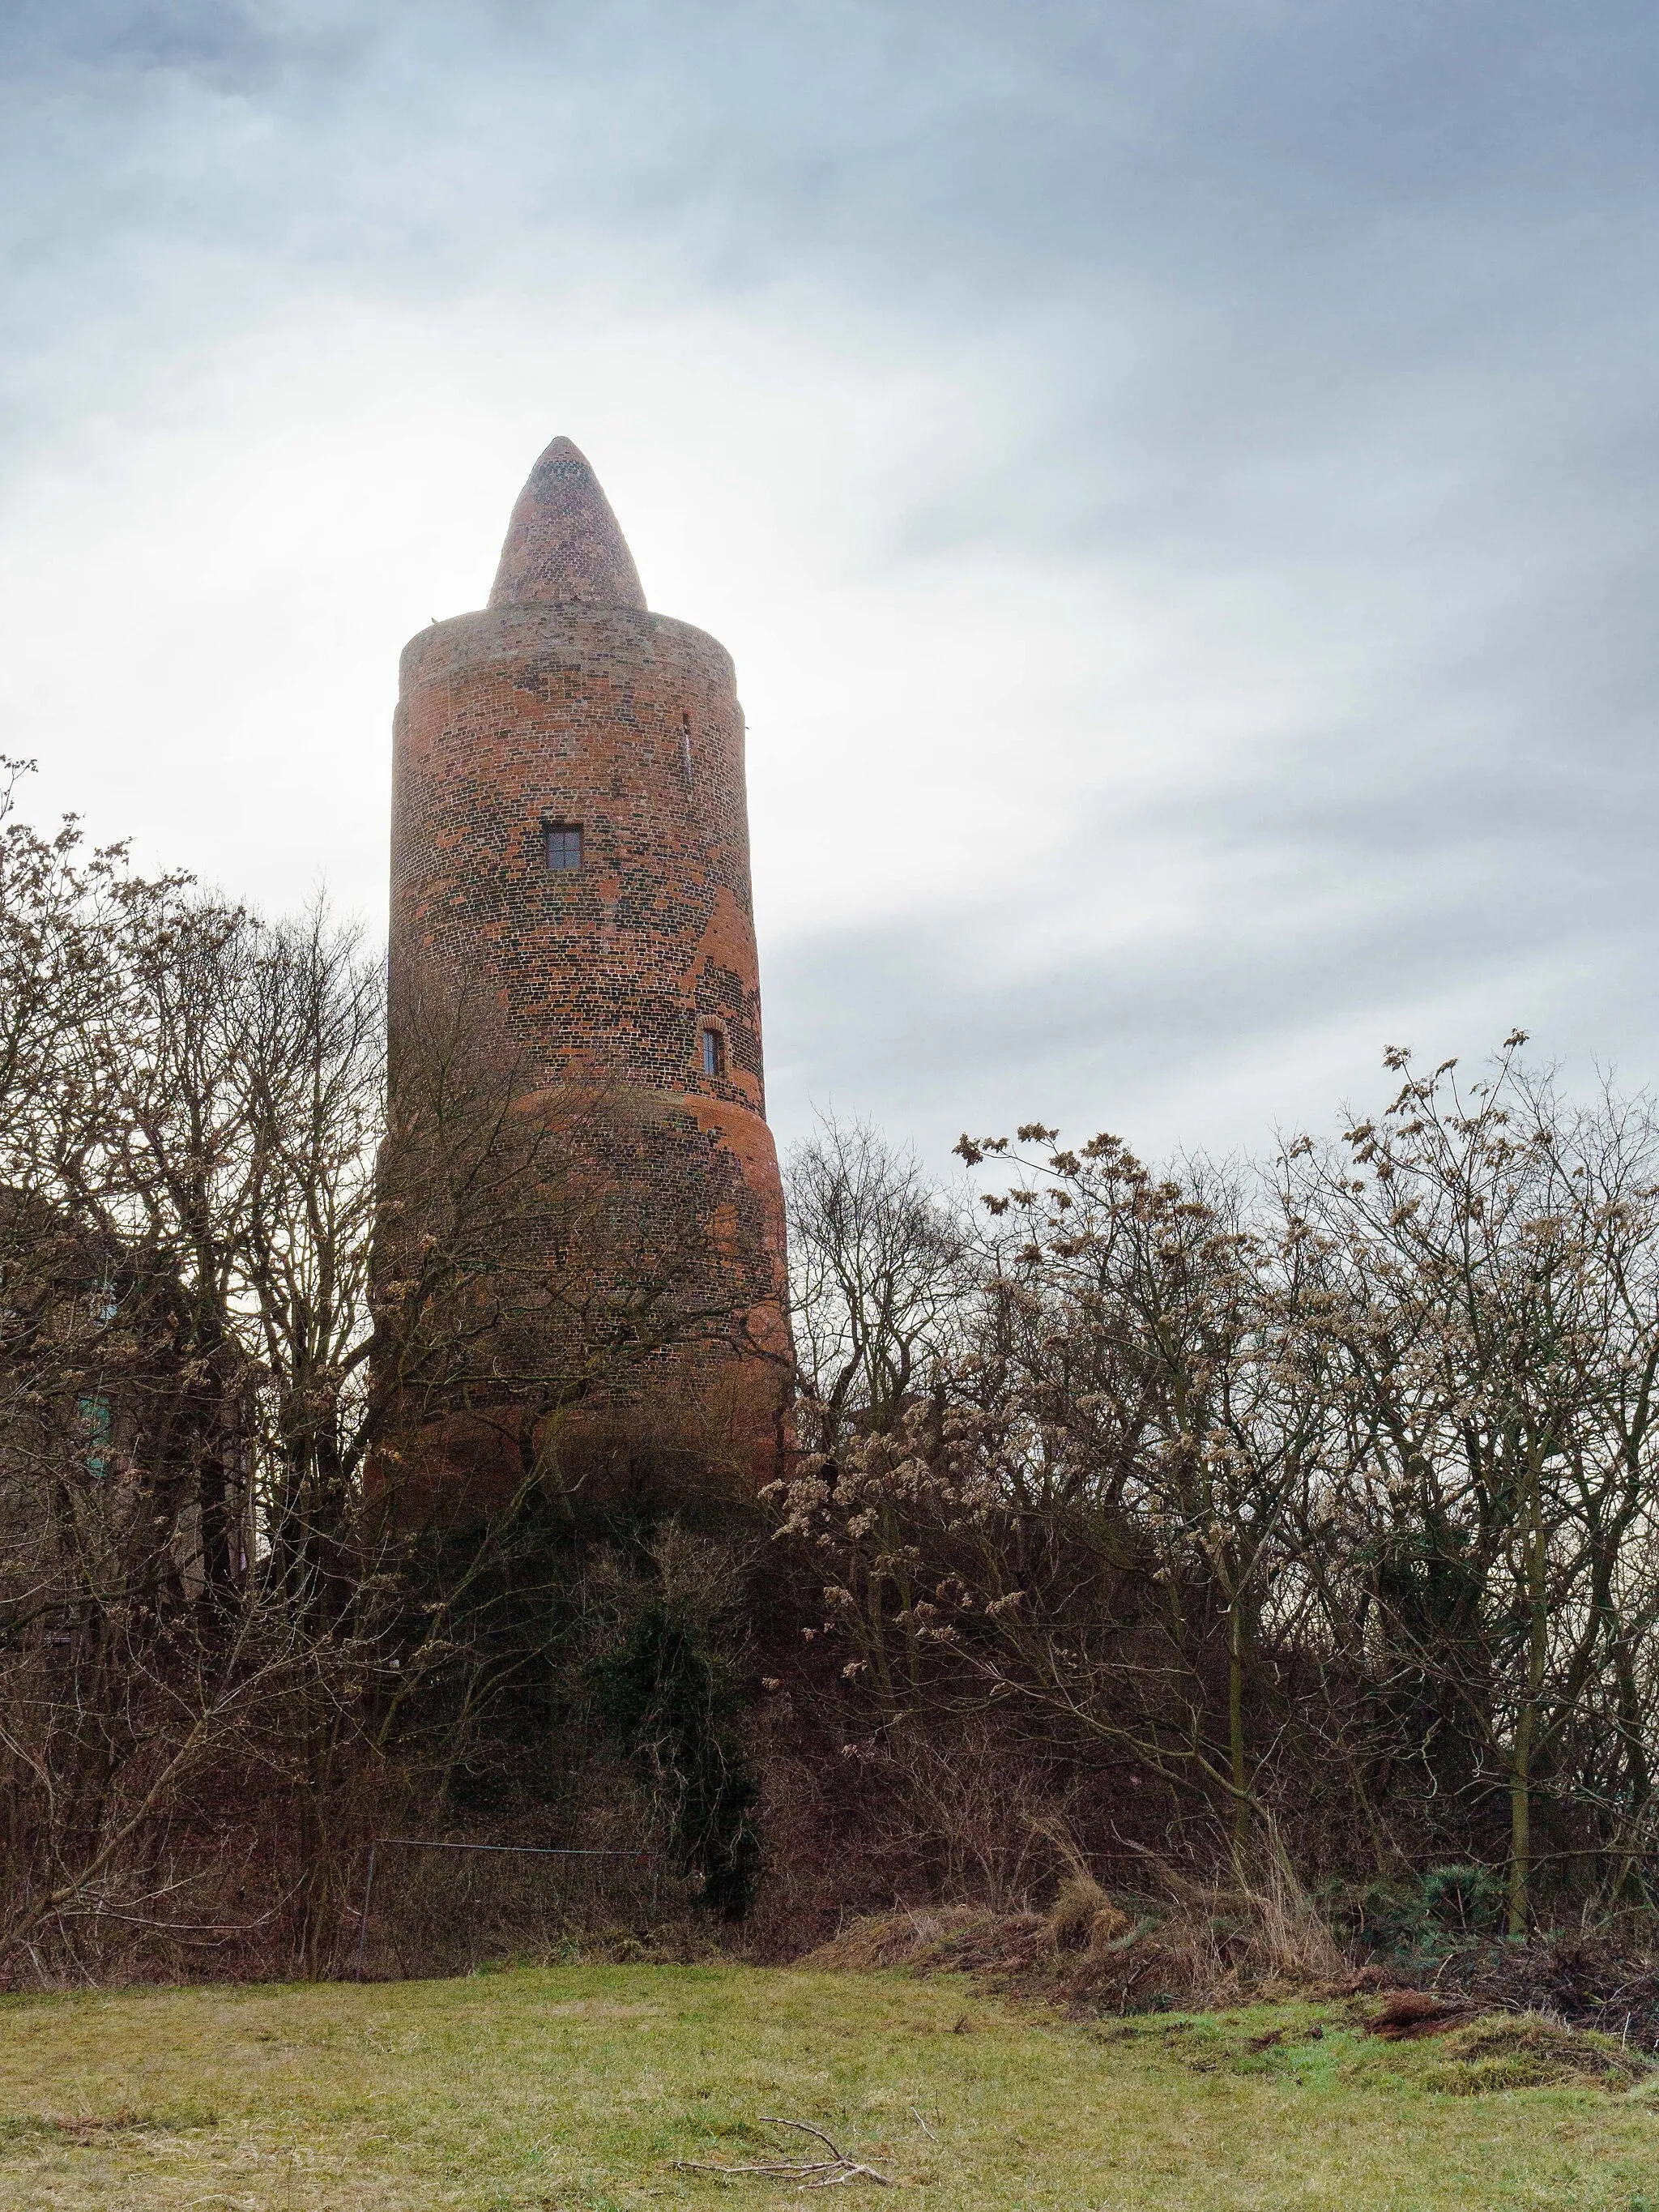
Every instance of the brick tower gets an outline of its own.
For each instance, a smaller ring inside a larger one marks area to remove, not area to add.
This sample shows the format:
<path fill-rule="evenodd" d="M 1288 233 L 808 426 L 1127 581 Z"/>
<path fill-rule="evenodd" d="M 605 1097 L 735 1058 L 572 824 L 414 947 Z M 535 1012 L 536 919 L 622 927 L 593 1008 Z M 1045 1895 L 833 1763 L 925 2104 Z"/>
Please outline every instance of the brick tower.
<path fill-rule="evenodd" d="M 775 1150 L 764 1115 L 760 999 L 749 862 L 744 726 L 730 655 L 704 631 L 647 610 L 635 566 L 602 489 L 575 445 L 559 436 L 537 460 L 514 510 L 488 607 L 426 628 L 403 651 L 394 734 L 391 940 L 393 992 L 434 967 L 502 1020 L 534 1090 L 592 1075 L 616 1086 L 647 1139 L 632 1171 L 659 1187 L 664 1176 L 695 1176 L 712 1239 L 745 1234 L 781 1285 L 782 1201 Z M 775 1433 L 777 1365 L 763 1363 L 751 1379 L 752 1426 Z M 783 1341 L 780 1304 L 755 1317 L 756 1334 L 775 1352 Z"/>

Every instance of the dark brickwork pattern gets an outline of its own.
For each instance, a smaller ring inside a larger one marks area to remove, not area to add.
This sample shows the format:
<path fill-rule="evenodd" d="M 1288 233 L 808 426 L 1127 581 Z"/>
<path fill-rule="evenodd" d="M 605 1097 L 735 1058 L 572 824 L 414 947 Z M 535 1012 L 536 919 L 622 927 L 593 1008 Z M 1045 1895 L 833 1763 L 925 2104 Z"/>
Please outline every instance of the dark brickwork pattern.
<path fill-rule="evenodd" d="M 628 1079 L 661 1091 L 704 1091 L 764 1114 L 757 967 L 750 885 L 742 720 L 728 656 L 701 631 L 640 611 L 538 604 L 459 617 L 422 632 L 404 652 L 394 757 L 393 877 L 398 944 L 434 951 L 501 991 L 524 1049 L 554 1077 L 596 1051 Z M 582 869 L 553 873 L 546 867 L 545 827 L 557 822 L 582 829 Z M 700 1018 L 720 1023 L 726 1037 L 725 1079 L 702 1075 Z"/>
<path fill-rule="evenodd" d="M 560 436 L 539 457 L 515 506 L 489 603 L 490 608 L 538 600 L 562 604 L 575 601 L 645 610 L 646 600 L 635 563 L 610 506 L 586 460 L 569 440 Z"/>
<path fill-rule="evenodd" d="M 392 870 L 392 1000 L 430 963 L 488 998 L 547 1085 L 588 1074 L 619 1082 L 662 1130 L 646 1179 L 683 1176 L 696 1160 L 710 1180 L 710 1237 L 729 1239 L 734 1225 L 763 1238 L 781 1269 L 782 1205 L 775 1147 L 766 1126 L 759 988 L 750 875 L 743 722 L 730 656 L 696 628 L 647 611 L 631 557 L 586 462 L 562 438 L 539 460 L 516 507 L 489 610 L 432 625 L 404 649 L 394 735 Z M 552 824 L 581 829 L 580 870 L 549 871 L 546 832 Z M 713 1025 L 721 1039 L 717 1073 L 706 1073 L 702 1030 Z"/>

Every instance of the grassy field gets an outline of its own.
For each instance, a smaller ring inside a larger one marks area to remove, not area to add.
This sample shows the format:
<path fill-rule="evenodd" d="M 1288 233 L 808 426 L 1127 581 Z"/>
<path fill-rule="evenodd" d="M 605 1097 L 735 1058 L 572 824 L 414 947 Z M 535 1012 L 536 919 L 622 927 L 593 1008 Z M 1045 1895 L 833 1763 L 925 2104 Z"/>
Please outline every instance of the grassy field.
<path fill-rule="evenodd" d="M 1659 2094 L 1569 2086 L 1456 2095 L 1430 2086 L 1447 2072 L 1434 2045 L 1392 2047 L 1361 2035 L 1341 2008 L 1281 2007 L 1188 2023 L 1167 2017 L 1093 2030 L 1006 2010 L 965 1983 L 712 1966 L 519 1970 L 442 1983 L 213 1989 L 0 2000 L 0 2203 L 11 2212 L 33 2208 L 131 2207 L 167 2212 L 428 2212 L 428 2207 L 520 2212 L 802 2202 L 799 2181 L 678 2172 L 681 2159 L 738 2162 L 775 2155 L 786 2139 L 759 2124 L 769 2113 L 816 2123 L 896 2185 L 856 2180 L 837 2194 L 944 2212 L 994 2207 L 1035 2212 L 1438 2212 L 1452 2207 L 1659 2212 Z"/>

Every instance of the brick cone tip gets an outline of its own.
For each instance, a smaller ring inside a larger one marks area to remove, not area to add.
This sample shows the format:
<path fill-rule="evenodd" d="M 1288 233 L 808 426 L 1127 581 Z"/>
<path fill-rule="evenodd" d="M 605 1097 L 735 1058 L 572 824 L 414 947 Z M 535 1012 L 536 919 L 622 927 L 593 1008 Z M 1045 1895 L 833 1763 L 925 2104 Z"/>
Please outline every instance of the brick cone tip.
<path fill-rule="evenodd" d="M 514 507 L 489 602 L 490 608 L 527 603 L 577 603 L 645 609 L 646 602 L 637 568 L 608 501 L 586 458 L 567 436 L 555 437 L 535 464 Z"/>

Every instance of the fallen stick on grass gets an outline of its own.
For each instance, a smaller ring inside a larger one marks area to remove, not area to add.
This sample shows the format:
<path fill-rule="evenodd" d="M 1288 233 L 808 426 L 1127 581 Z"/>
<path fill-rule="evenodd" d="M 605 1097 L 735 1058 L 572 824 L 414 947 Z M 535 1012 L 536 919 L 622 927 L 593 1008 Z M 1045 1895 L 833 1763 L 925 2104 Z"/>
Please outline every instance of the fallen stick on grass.
<path fill-rule="evenodd" d="M 729 2165 L 711 2161 L 676 2160 L 677 2170 L 702 2171 L 724 2175 L 779 2175 L 803 2180 L 806 2185 L 821 2188 L 866 2179 L 881 2185 L 892 2185 L 890 2178 L 841 2152 L 826 2133 L 811 2124 L 775 2116 L 759 2116 L 764 2124 L 797 2130 L 816 2137 L 831 2154 L 828 2159 L 782 2160 L 740 2165 Z"/>

